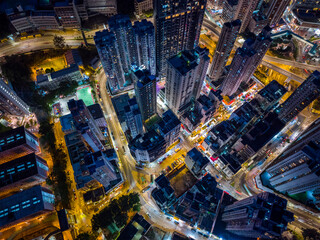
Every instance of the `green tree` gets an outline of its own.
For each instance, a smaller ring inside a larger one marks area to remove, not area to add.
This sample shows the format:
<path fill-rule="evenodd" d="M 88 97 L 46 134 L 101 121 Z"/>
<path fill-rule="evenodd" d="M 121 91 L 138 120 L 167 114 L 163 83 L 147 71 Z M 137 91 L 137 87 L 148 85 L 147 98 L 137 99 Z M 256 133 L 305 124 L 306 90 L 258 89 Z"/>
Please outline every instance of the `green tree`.
<path fill-rule="evenodd" d="M 140 204 L 140 198 L 138 193 L 130 193 L 129 196 L 129 202 L 130 206 L 134 206 L 136 204 Z"/>
<path fill-rule="evenodd" d="M 128 195 L 124 195 L 122 196 L 118 199 L 117 203 L 119 206 L 121 210 L 121 212 L 128 212 L 130 210 L 131 206 L 129 204 L 129 197 Z"/>
<path fill-rule="evenodd" d="M 312 229 L 310 228 L 308 229 L 304 229 L 302 230 L 302 234 L 305 240 L 320 240 L 320 234 L 316 229 Z"/>
<path fill-rule="evenodd" d="M 121 214 L 117 214 L 114 219 L 117 226 L 120 228 L 125 225 L 126 225 L 126 224 L 128 220 L 128 214 L 126 213 L 119 213 Z"/>
<path fill-rule="evenodd" d="M 59 84 L 59 88 L 57 92 L 57 94 L 60 94 L 66 96 L 70 95 L 75 93 L 78 86 L 78 83 L 75 81 L 64 81 Z"/>
<path fill-rule="evenodd" d="M 94 240 L 97 238 L 91 233 L 86 232 L 84 233 L 79 234 L 75 240 Z"/>
<path fill-rule="evenodd" d="M 61 49 L 65 47 L 66 46 L 64 37 L 62 36 L 55 35 L 53 39 L 54 46 L 57 48 L 61 48 Z"/>

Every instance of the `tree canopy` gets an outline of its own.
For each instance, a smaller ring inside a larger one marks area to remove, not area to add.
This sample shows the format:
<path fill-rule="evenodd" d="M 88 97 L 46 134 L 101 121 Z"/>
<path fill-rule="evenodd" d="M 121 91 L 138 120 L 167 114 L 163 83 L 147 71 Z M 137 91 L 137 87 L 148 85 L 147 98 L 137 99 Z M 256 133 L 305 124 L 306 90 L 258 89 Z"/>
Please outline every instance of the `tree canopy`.
<path fill-rule="evenodd" d="M 64 37 L 62 36 L 55 35 L 53 39 L 53 43 L 56 48 L 61 48 L 61 49 L 65 47 L 66 46 Z"/>
<path fill-rule="evenodd" d="M 310 228 L 308 229 L 304 229 L 302 230 L 302 234 L 305 240 L 320 240 L 320 235 L 319 231 L 315 230 L 317 229 L 312 229 Z"/>
<path fill-rule="evenodd" d="M 114 223 L 120 228 L 126 224 L 128 220 L 128 212 L 135 212 L 140 211 L 140 205 L 141 207 L 139 195 L 138 193 L 131 193 L 128 195 L 122 195 L 121 197 L 117 199 L 113 199 L 107 207 L 105 208 L 99 213 L 93 216 L 92 221 L 93 230 L 97 230 L 100 228 L 105 229 L 109 225 L 113 223 Z"/>

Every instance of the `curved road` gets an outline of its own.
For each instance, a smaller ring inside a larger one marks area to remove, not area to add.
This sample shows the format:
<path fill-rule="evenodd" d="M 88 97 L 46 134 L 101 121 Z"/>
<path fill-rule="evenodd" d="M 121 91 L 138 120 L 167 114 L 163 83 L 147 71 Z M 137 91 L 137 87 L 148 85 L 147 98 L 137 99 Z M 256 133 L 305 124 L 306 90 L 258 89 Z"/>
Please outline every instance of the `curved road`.
<path fill-rule="evenodd" d="M 302 83 L 305 79 L 295 74 L 285 70 L 279 67 L 268 62 L 263 59 L 261 63 L 263 65 L 269 68 L 274 70 L 279 73 L 286 76 L 291 79 L 300 83 Z"/>
<path fill-rule="evenodd" d="M 157 205 L 153 201 L 151 195 L 150 196 L 151 189 L 144 193 L 140 193 L 142 189 L 138 182 L 134 177 L 133 173 L 138 171 L 135 167 L 135 161 L 131 155 L 126 141 L 121 139 L 121 134 L 123 134 L 121 126 L 119 122 L 110 97 L 106 89 L 106 82 L 107 78 L 102 69 L 97 78 L 100 85 L 100 89 L 102 100 L 102 104 L 100 101 L 100 104 L 104 112 L 107 122 L 110 131 L 112 131 L 114 136 L 113 141 L 114 145 L 117 149 L 121 169 L 126 181 L 125 189 L 122 190 L 125 192 L 127 188 L 129 190 L 127 191 L 134 190 L 139 192 L 142 204 L 142 211 L 145 218 L 147 219 L 159 228 L 166 232 L 172 232 L 174 231 L 179 232 L 185 235 L 194 237 L 196 239 L 203 240 L 207 239 L 197 233 L 192 232 L 190 227 L 181 223 L 178 225 L 174 224 L 173 221 L 167 219 L 165 215 L 161 212 Z M 123 146 L 126 151 L 123 151 Z M 212 237 L 209 239 L 213 239 Z"/>
<path fill-rule="evenodd" d="M 126 142 L 121 140 L 121 136 L 122 130 L 117 118 L 115 111 L 112 104 L 111 99 L 106 90 L 106 78 L 103 70 L 98 76 L 101 87 L 101 94 L 103 103 L 101 103 L 108 125 L 114 136 L 114 144 L 118 149 L 118 154 L 121 168 L 127 183 L 126 188 L 141 191 L 132 173 L 136 171 L 135 166 L 135 161 L 129 153 L 129 150 Z M 204 239 L 201 235 L 191 232 L 188 227 L 174 225 L 172 221 L 168 221 L 165 216 L 161 213 L 151 199 L 149 194 L 141 194 L 142 202 L 143 204 L 142 209 L 154 224 L 166 231 L 177 231 L 189 236 L 192 236 L 197 239 Z M 40 49 L 53 47 L 53 34 L 35 39 L 30 39 L 13 43 L 0 44 L 0 57 L 13 54 L 27 52 Z M 66 39 L 66 44 L 73 46 L 80 46 L 83 40 L 78 40 L 74 38 L 81 35 L 79 33 L 74 34 L 64 35 Z M 204 19 L 203 26 L 213 32 L 214 34 L 219 35 L 221 31 L 219 27 L 207 19 Z M 290 74 L 290 77 L 295 79 L 300 82 L 305 80 L 301 78 L 274 65 L 264 61 L 263 64 L 269 64 L 273 70 L 276 66 L 278 71 L 282 71 L 284 75 Z M 279 59 L 275 60 L 274 57 L 268 56 L 266 60 L 275 62 L 280 61 L 284 64 L 289 64 L 293 67 L 295 63 L 303 66 L 298 63 L 288 60 L 284 61 Z M 223 186 L 234 193 L 237 191 L 227 182 L 223 181 Z M 238 193 L 233 196 L 239 199 L 244 197 L 245 193 L 240 197 Z M 93 39 L 89 39 L 87 42 L 92 43 Z M 236 47 L 241 46 L 237 42 Z M 123 151 L 122 147 L 127 151 Z"/>
<path fill-rule="evenodd" d="M 271 63 L 265 61 L 269 61 L 281 64 L 283 64 L 291 66 L 300 68 L 314 71 L 315 70 L 320 70 L 320 66 L 311 65 L 290 60 L 285 59 L 281 59 L 273 56 L 265 55 L 261 64 L 262 64 L 292 79 L 301 83 L 305 80 L 297 75 L 294 74 Z M 219 36 L 221 32 L 221 28 L 217 25 L 208 19 L 205 18 L 203 22 L 203 27 L 206 28 L 217 36 L 219 37 Z M 234 47 L 238 48 L 242 46 L 243 45 L 235 41 L 235 43 Z"/>

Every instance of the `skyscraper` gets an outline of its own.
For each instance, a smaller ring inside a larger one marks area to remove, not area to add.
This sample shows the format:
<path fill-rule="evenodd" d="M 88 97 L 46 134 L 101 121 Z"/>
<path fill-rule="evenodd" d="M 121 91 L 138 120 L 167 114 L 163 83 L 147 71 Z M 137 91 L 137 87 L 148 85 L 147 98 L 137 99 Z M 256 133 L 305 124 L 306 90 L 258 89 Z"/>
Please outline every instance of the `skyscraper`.
<path fill-rule="evenodd" d="M 5 83 L 3 79 L 0 78 L 0 115 L 3 114 L 7 114 L 11 115 L 20 116 L 28 115 L 30 114 L 29 107 L 9 86 Z"/>
<path fill-rule="evenodd" d="M 222 18 L 225 22 L 229 22 L 238 19 L 242 20 L 241 21 L 241 27 L 239 31 L 241 33 L 245 31 L 248 25 L 252 15 L 257 6 L 260 1 L 261 0 L 226 0 L 224 3 L 223 9 Z"/>
<path fill-rule="evenodd" d="M 230 65 L 230 69 L 228 73 L 221 86 L 222 94 L 223 95 L 231 96 L 232 95 L 236 92 L 244 78 L 244 76 L 248 70 L 253 64 L 254 57 L 256 54 L 256 52 L 250 48 L 247 48 L 244 44 L 244 47 L 240 48 L 237 49 L 233 59 Z M 247 45 L 249 41 L 249 40 L 246 41 Z M 253 40 L 251 39 L 250 39 L 251 42 Z"/>
<path fill-rule="evenodd" d="M 249 66 L 248 70 L 244 72 L 244 77 L 242 81 L 247 82 L 248 82 L 261 62 L 263 58 L 270 46 L 272 41 L 271 37 L 271 33 L 272 29 L 268 26 L 266 26 L 256 38 L 252 45 L 250 46 L 253 51 L 257 54 L 254 55 L 253 64 Z"/>
<path fill-rule="evenodd" d="M 121 62 L 122 68 L 125 73 L 129 73 L 130 69 L 131 69 L 131 65 L 137 65 L 138 63 L 134 33 L 133 27 L 130 19 L 128 15 L 123 15 L 117 14 L 119 15 L 112 16 L 108 21 L 109 28 L 114 34 L 118 45 Z"/>
<path fill-rule="evenodd" d="M 284 122 L 288 122 L 295 117 L 305 108 L 313 101 L 318 97 L 319 97 L 320 91 L 320 73 L 319 71 L 315 71 L 297 88 L 283 104 L 278 108 L 279 118 Z"/>
<path fill-rule="evenodd" d="M 222 5 L 223 8 L 222 15 L 221 17 L 224 22 L 230 22 L 236 19 L 235 17 L 236 11 L 238 7 L 239 0 L 227 0 L 223 2 Z"/>
<path fill-rule="evenodd" d="M 242 82 L 248 82 L 258 66 L 262 60 L 270 45 L 272 41 L 270 37 L 271 31 L 272 29 L 268 26 L 266 26 L 254 41 L 254 39 L 247 39 L 242 48 L 238 48 L 236 52 L 232 62 L 230 65 L 230 69 L 228 73 L 221 86 L 222 94 L 230 96 L 234 94 Z"/>
<path fill-rule="evenodd" d="M 144 20 L 135 22 L 133 28 L 134 28 L 135 40 L 137 52 L 138 63 L 136 63 L 140 66 L 143 65 L 149 70 L 152 75 L 156 75 L 156 66 L 155 45 L 155 34 L 154 27 L 152 23 L 144 19 Z"/>
<path fill-rule="evenodd" d="M 209 63 L 208 50 L 204 48 L 197 47 L 195 50 L 183 51 L 175 56 L 171 57 L 168 61 L 167 77 L 165 95 L 166 93 L 166 100 L 170 109 L 177 115 L 181 115 L 184 107 L 188 105 L 191 101 L 196 99 L 199 97 L 201 88 L 204 80 Z"/>
<path fill-rule="evenodd" d="M 289 5 L 290 1 L 291 0 L 271 0 L 270 2 L 269 0 L 268 6 L 266 12 L 266 16 L 269 22 L 269 25 L 272 26 L 277 25 L 280 20 L 287 6 Z"/>
<path fill-rule="evenodd" d="M 287 200 L 286 200 L 271 193 L 263 192 L 263 193 L 243 199 L 225 207 L 222 216 L 222 221 L 226 222 L 226 230 L 236 235 L 248 238 L 258 238 L 266 234 L 268 234 L 277 237 L 281 236 L 282 232 L 286 230 L 288 223 L 294 221 L 294 214 L 286 210 Z"/>
<path fill-rule="evenodd" d="M 134 82 L 135 89 L 135 93 L 143 121 L 145 121 L 151 117 L 155 114 L 156 114 L 157 110 L 156 97 L 157 99 L 156 90 L 156 78 L 155 76 L 150 74 L 151 73 L 147 70 L 139 70 L 135 72 L 134 71 L 134 76 L 135 84 Z"/>
<path fill-rule="evenodd" d="M 241 25 L 241 21 L 239 20 L 234 20 L 236 21 L 228 22 L 224 23 L 219 39 L 215 53 L 213 57 L 208 76 L 214 81 L 218 80 L 219 78 L 222 74 L 225 66 L 228 60 L 230 53 L 232 49 Z"/>
<path fill-rule="evenodd" d="M 137 103 L 136 98 L 133 98 L 128 100 L 128 104 L 124 109 L 126 118 L 126 122 L 128 129 L 129 130 L 130 130 L 131 137 L 134 138 L 138 135 L 141 134 L 143 134 L 143 126 L 141 113 L 139 109 L 139 107 Z"/>
<path fill-rule="evenodd" d="M 194 49 L 198 45 L 206 4 L 207 0 L 200 0 L 196 1 L 190 0 L 154 0 L 154 14 L 156 30 L 156 50 L 157 68 L 158 74 L 162 75 L 166 74 L 166 60 L 181 51 Z"/>
<path fill-rule="evenodd" d="M 98 53 L 101 60 L 102 65 L 107 76 L 108 84 L 111 92 L 115 92 L 122 89 L 125 83 L 125 78 L 124 73 L 122 67 L 120 56 L 118 44 L 116 39 L 114 33 L 107 30 L 100 31 L 102 32 L 97 32 L 94 38 Z"/>
<path fill-rule="evenodd" d="M 313 141 L 306 143 L 299 151 L 296 147 L 295 151 L 291 151 L 290 147 L 286 152 L 290 153 L 284 153 L 284 156 L 275 161 L 276 163 L 268 168 L 266 171 L 271 176 L 269 180 L 271 185 L 278 191 L 283 193 L 287 193 L 291 195 L 305 192 L 309 191 L 313 191 L 320 188 L 319 184 L 320 178 L 319 174 L 320 170 L 320 138 L 318 138 L 318 141 Z"/>

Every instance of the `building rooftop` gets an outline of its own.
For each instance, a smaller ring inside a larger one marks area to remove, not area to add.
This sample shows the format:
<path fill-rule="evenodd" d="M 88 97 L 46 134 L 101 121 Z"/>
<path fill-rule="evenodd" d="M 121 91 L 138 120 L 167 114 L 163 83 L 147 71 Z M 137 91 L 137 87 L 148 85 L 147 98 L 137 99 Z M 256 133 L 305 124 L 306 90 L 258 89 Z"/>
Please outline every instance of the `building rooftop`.
<path fill-rule="evenodd" d="M 147 132 L 142 135 L 140 134 L 135 138 L 134 138 L 130 144 L 132 146 L 137 149 L 144 150 L 148 150 L 156 148 L 163 142 L 164 142 L 164 140 L 163 136 L 160 135 L 153 129 Z"/>
<path fill-rule="evenodd" d="M 94 104 L 87 107 L 90 113 L 93 118 L 93 119 L 97 120 L 96 119 L 104 118 L 103 112 L 100 105 L 97 103 L 98 104 Z"/>
<path fill-rule="evenodd" d="M 209 97 L 205 95 L 201 95 L 197 100 L 197 102 L 201 104 L 202 108 L 206 111 L 213 108 L 214 107 L 214 103 L 213 102 Z"/>
<path fill-rule="evenodd" d="M 269 102 L 280 99 L 287 91 L 285 87 L 277 82 L 276 80 L 273 80 L 266 86 L 261 90 L 258 93 L 258 95 L 262 96 L 264 98 Z"/>
<path fill-rule="evenodd" d="M 39 75 L 36 77 L 37 81 L 37 83 L 40 83 L 49 81 L 49 74 L 43 74 Z"/>
<path fill-rule="evenodd" d="M 62 127 L 62 131 L 65 132 L 71 132 L 76 130 L 75 125 L 74 127 L 73 119 L 74 121 L 72 114 L 68 114 L 66 115 L 65 115 L 61 117 L 60 118 L 60 123 Z"/>
<path fill-rule="evenodd" d="M 132 24 L 130 19 L 128 15 L 118 14 L 109 18 L 108 22 L 109 28 L 112 31 L 116 31 L 118 29 L 125 27 L 132 27 Z"/>
<path fill-rule="evenodd" d="M 11 130 L 0 133 L 0 153 L 5 151 L 27 143 L 27 138 L 29 138 L 28 134 L 29 135 L 32 136 L 33 139 L 37 139 L 37 137 L 32 134 L 28 131 L 22 126 Z M 36 144 L 39 145 L 39 143 Z M 25 134 L 27 133 L 28 135 Z"/>
<path fill-rule="evenodd" d="M 43 176 L 43 179 L 47 177 L 46 171 L 48 171 L 49 170 L 47 164 L 47 162 L 41 158 L 35 155 L 35 153 L 30 154 L 5 163 L 0 165 L 0 188 L 4 187 L 17 182 L 21 180 L 26 179 L 35 175 L 39 174 Z"/>
<path fill-rule="evenodd" d="M 79 71 L 79 67 L 75 64 L 71 65 L 70 67 L 51 73 L 51 78 L 53 79 L 61 77 L 65 75 L 71 74 L 75 72 Z"/>
<path fill-rule="evenodd" d="M 31 188 L 17 193 L 6 198 L 0 200 L 0 227 L 28 217 L 34 216 L 34 215 L 43 211 L 50 211 L 54 210 L 54 195 L 47 189 L 43 188 L 39 185 Z"/>
<path fill-rule="evenodd" d="M 122 230 L 120 236 L 116 239 L 121 240 L 127 240 L 140 239 L 143 235 L 143 234 L 147 232 L 151 226 L 151 224 L 146 221 L 142 216 L 137 213 L 126 227 Z"/>
<path fill-rule="evenodd" d="M 196 149 L 198 148 L 194 148 L 188 152 L 187 155 L 188 156 L 201 168 L 205 167 L 209 162 L 209 161 L 206 156 L 205 158 L 202 153 L 198 150 Z"/>
<path fill-rule="evenodd" d="M 227 0 L 227 1 L 230 6 L 234 6 L 238 5 L 238 0 Z"/>
<path fill-rule="evenodd" d="M 88 151 L 82 140 L 81 135 L 82 134 L 77 131 L 72 132 L 72 133 L 65 135 L 65 140 L 69 155 L 72 164 L 73 164 L 82 160 L 85 155 L 86 155 Z"/>
<path fill-rule="evenodd" d="M 178 126 L 181 126 L 181 122 L 171 110 L 170 109 L 165 112 L 164 112 L 162 116 L 162 120 L 158 123 L 158 127 L 161 133 L 165 135 L 166 134 Z"/>
<path fill-rule="evenodd" d="M 249 146 L 255 151 L 257 151 L 267 143 L 277 134 L 282 130 L 285 125 L 278 117 L 279 116 L 275 113 L 269 113 L 264 119 L 256 124 L 247 134 L 242 137 L 242 143 Z"/>
<path fill-rule="evenodd" d="M 109 31 L 110 30 L 104 29 L 106 30 L 96 32 L 95 36 L 94 37 L 95 44 L 98 46 L 105 46 L 112 45 L 116 40 L 114 33 Z"/>
<path fill-rule="evenodd" d="M 154 27 L 152 23 L 152 22 L 145 20 L 147 19 L 142 19 L 144 20 L 134 22 L 134 26 L 133 26 L 135 33 L 139 35 L 139 36 L 143 36 L 147 34 L 154 34 Z"/>
<path fill-rule="evenodd" d="M 156 79 L 157 78 L 153 75 L 151 75 L 149 70 L 138 70 L 134 72 L 135 78 L 136 76 L 137 81 L 136 83 L 138 88 L 142 88 L 143 87 L 151 82 L 155 81 Z"/>
<path fill-rule="evenodd" d="M 92 153 L 89 153 L 85 155 L 82 161 L 72 164 L 74 171 L 75 179 L 77 183 L 77 187 L 80 188 L 84 187 L 86 184 L 93 180 L 96 180 L 104 186 L 106 191 L 107 191 L 122 180 L 121 175 L 115 163 L 113 165 L 112 161 L 117 161 L 117 157 L 114 150 L 112 149 L 102 152 L 100 151 Z"/>
<path fill-rule="evenodd" d="M 210 130 L 210 132 L 223 141 L 226 141 L 230 136 L 234 134 L 235 130 L 235 129 L 230 122 L 231 121 L 224 121 L 215 126 Z"/>
<path fill-rule="evenodd" d="M 83 196 L 85 202 L 92 201 L 92 202 L 96 202 L 100 200 L 105 194 L 105 190 L 104 187 L 99 187 L 99 188 L 92 190 L 90 190 L 84 193 Z"/>
<path fill-rule="evenodd" d="M 219 156 L 219 160 L 223 162 L 226 166 L 227 164 L 229 168 L 234 174 L 237 173 L 241 168 L 241 164 L 244 162 L 240 162 L 242 161 L 234 155 L 232 154 L 223 154 Z"/>
<path fill-rule="evenodd" d="M 172 57 L 167 60 L 170 65 L 174 68 L 182 75 L 184 75 L 190 71 L 198 66 L 198 55 L 197 55 L 195 50 L 191 51 L 189 51 L 185 50 L 176 55 Z"/>
<path fill-rule="evenodd" d="M 201 122 L 202 117 L 203 117 L 201 113 L 201 112 L 196 109 L 188 111 L 187 111 L 183 114 L 182 118 L 184 119 L 188 119 L 191 124 L 195 127 L 198 126 Z"/>
<path fill-rule="evenodd" d="M 118 117 L 120 123 L 126 122 L 125 121 L 125 112 L 124 107 L 128 105 L 129 98 L 130 99 L 128 94 L 125 94 L 115 97 L 112 98 L 112 102 Z"/>
<path fill-rule="evenodd" d="M 83 64 L 82 61 L 81 57 L 78 50 L 76 49 L 71 49 L 69 50 L 65 53 L 65 57 L 67 62 L 67 65 L 71 65 L 70 66 L 74 64 L 78 65 L 78 66 Z"/>
<path fill-rule="evenodd" d="M 171 185 L 170 184 L 170 183 L 166 176 L 162 174 L 163 175 L 161 175 L 155 179 L 155 182 L 159 188 L 164 188 Z"/>

